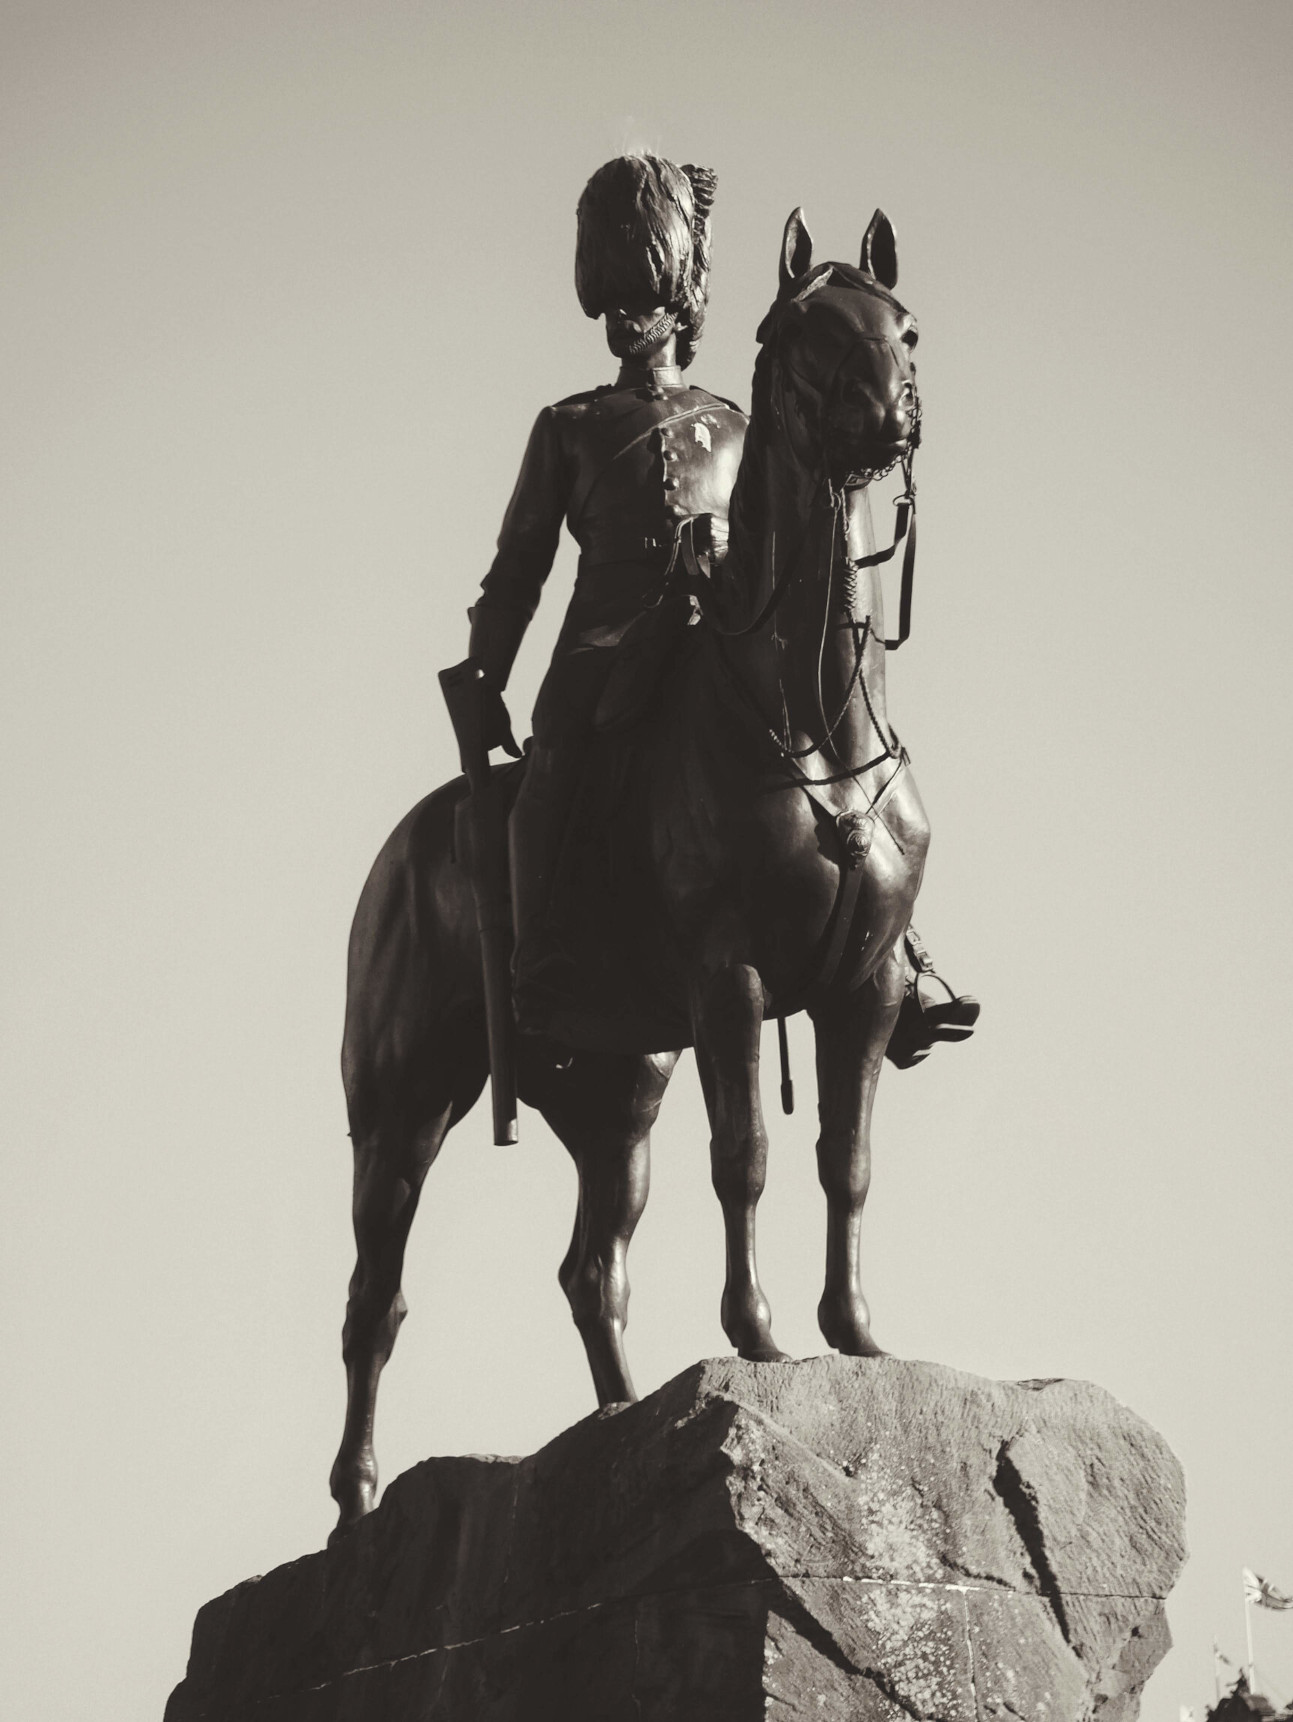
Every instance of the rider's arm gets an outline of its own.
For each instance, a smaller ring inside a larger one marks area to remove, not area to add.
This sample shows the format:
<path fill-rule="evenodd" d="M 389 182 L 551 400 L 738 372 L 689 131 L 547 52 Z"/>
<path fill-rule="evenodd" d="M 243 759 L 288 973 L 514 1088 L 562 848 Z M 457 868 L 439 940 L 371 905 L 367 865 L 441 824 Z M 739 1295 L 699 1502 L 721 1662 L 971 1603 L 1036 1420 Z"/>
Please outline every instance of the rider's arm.
<path fill-rule="evenodd" d="M 555 410 L 545 407 L 534 424 L 515 488 L 504 518 L 495 558 L 482 583 L 482 596 L 472 611 L 471 655 L 481 663 L 495 688 L 504 688 L 521 638 L 538 604 L 542 586 L 551 569 L 569 496 L 570 483 Z"/>

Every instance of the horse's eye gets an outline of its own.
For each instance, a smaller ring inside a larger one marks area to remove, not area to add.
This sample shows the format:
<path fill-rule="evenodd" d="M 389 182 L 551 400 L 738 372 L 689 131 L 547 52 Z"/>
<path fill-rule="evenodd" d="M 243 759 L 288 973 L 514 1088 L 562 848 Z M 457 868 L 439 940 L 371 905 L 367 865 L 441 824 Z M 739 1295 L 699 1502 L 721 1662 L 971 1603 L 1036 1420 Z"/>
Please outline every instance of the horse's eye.
<path fill-rule="evenodd" d="M 918 331 L 914 325 L 906 330 L 901 337 L 902 342 L 910 351 L 916 347 L 918 340 Z"/>

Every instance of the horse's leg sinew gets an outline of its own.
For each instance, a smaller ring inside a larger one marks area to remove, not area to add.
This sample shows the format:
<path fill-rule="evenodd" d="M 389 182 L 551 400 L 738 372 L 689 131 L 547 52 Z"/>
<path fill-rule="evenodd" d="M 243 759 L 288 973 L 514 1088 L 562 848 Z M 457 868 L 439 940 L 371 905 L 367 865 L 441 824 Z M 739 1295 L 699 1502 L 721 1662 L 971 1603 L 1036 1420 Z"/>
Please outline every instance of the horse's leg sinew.
<path fill-rule="evenodd" d="M 535 1101 L 575 1161 L 580 1181 L 579 1207 L 572 1242 L 558 1274 L 586 1350 L 599 1405 L 636 1400 L 623 1345 L 628 1305 L 627 1251 L 649 1192 L 649 1135 L 678 1055 L 672 1054 L 641 1056 L 580 1052 L 562 1069 L 549 1072 Z"/>
<path fill-rule="evenodd" d="M 356 1056 L 362 1073 L 347 1084 L 354 1148 L 353 1222 L 358 1256 L 349 1289 L 342 1347 L 347 1379 L 347 1406 L 343 1437 L 329 1480 L 340 1512 L 333 1538 L 342 1535 L 374 1507 L 377 1483 L 373 1430 L 379 1380 L 407 1310 L 401 1287 L 404 1253 L 424 1180 L 450 1129 L 472 1109 L 486 1081 L 487 1059 L 482 1025 L 469 1013 L 457 1022 L 457 1034 L 410 1062 L 411 1068 Z M 427 1044 L 419 1035 L 408 1042 L 414 1049 Z"/>
<path fill-rule="evenodd" d="M 772 1337 L 769 1306 L 758 1279 L 755 1248 L 755 1212 L 766 1181 L 767 1143 L 759 1090 L 759 1056 L 764 1000 L 762 983 L 757 972 L 746 964 L 733 964 L 711 973 L 696 987 L 692 1006 L 698 1066 L 710 1121 L 712 1182 L 723 1210 L 726 1242 L 726 1275 L 721 1307 L 722 1326 L 740 1356 L 755 1362 L 783 1359 Z"/>
<path fill-rule="evenodd" d="M 354 1141 L 353 1223 L 358 1256 L 349 1289 L 342 1347 L 347 1379 L 347 1408 L 342 1440 L 330 1477 L 330 1489 L 340 1511 L 333 1537 L 341 1535 L 374 1508 L 377 1485 L 377 1468 L 372 1442 L 378 1383 L 408 1309 L 401 1288 L 404 1252 L 425 1175 L 439 1151 L 452 1119 L 453 1107 L 448 1105 L 410 1144 L 394 1144 L 378 1129 Z"/>
<path fill-rule="evenodd" d="M 906 964 L 898 946 L 859 990 L 813 1011 L 816 1039 L 820 1132 L 817 1145 L 818 1174 L 828 1202 L 825 1290 L 818 1308 L 819 1328 L 829 1344 L 845 1355 L 864 1356 L 884 1355 L 870 1333 L 868 1308 L 860 1286 L 860 1227 L 870 1179 L 870 1121 L 876 1086 L 888 1040 L 902 1000 Z"/>

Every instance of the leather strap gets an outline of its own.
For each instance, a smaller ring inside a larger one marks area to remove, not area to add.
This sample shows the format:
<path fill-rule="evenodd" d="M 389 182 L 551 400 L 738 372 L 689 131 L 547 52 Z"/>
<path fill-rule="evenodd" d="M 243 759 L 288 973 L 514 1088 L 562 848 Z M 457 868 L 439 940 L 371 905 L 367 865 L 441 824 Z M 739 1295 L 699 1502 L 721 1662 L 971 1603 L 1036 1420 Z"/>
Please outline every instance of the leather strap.
<path fill-rule="evenodd" d="M 854 571 L 879 565 L 890 560 L 905 539 L 899 607 L 899 633 L 896 639 L 884 639 L 886 651 L 897 650 L 910 636 L 916 541 L 916 514 L 914 489 L 910 489 L 897 500 L 897 515 L 893 542 L 887 549 L 858 559 L 850 559 L 848 565 Z"/>
<path fill-rule="evenodd" d="M 581 547 L 580 562 L 584 568 L 615 562 L 669 561 L 673 554 L 677 536 L 676 529 L 663 527 L 655 533 L 608 521 L 591 530 Z"/>
<path fill-rule="evenodd" d="M 806 553 L 811 534 L 806 532 L 800 545 L 798 554 L 786 567 L 784 572 L 775 579 L 769 598 L 750 622 L 738 628 L 727 628 L 719 624 L 712 613 L 706 613 L 706 622 L 713 633 L 725 639 L 743 638 L 760 630 L 771 617 L 780 604 Z M 685 537 L 682 546 L 684 563 L 693 581 L 709 571 L 698 566 L 697 557 L 690 537 Z"/>

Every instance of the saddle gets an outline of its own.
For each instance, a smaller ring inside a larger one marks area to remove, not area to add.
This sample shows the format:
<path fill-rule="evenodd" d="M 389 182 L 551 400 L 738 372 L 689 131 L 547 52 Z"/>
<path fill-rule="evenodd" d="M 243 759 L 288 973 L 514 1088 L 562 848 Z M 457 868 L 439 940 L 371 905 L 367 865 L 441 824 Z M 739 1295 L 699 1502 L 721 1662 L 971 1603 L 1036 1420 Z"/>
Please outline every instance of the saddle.
<path fill-rule="evenodd" d="M 683 587 L 676 585 L 669 587 L 659 603 L 633 617 L 614 647 L 615 659 L 594 714 L 593 727 L 597 735 L 622 734 L 644 724 L 652 712 L 667 671 L 679 660 L 688 627 L 699 613 Z"/>

